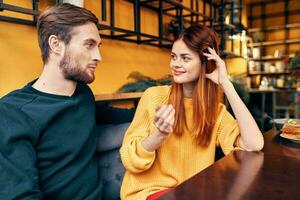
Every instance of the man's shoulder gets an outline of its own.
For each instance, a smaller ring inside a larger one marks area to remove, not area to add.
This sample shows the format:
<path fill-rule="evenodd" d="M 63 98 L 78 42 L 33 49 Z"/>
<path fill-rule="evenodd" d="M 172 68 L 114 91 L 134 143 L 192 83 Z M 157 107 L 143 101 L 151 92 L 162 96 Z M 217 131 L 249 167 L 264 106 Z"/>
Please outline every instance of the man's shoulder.
<path fill-rule="evenodd" d="M 25 91 L 23 91 L 27 89 L 22 88 L 22 89 L 15 90 L 9 93 L 0 99 L 0 108 L 1 116 L 6 118 L 6 122 L 7 120 L 14 121 L 17 117 L 17 121 L 21 123 L 21 121 L 25 122 L 21 124 L 26 124 L 25 120 L 26 121 L 31 120 L 31 119 L 26 111 L 23 110 L 24 106 L 29 104 L 34 101 L 36 97 L 32 95 L 31 95 Z"/>
<path fill-rule="evenodd" d="M 36 97 L 36 96 L 31 94 L 27 92 L 25 87 L 17 90 L 15 90 L 13 91 L 4 96 L 0 99 L 0 104 L 4 105 L 8 105 L 12 107 L 21 108 L 25 105 L 33 101 Z"/>
<path fill-rule="evenodd" d="M 0 99 L 0 131 L 4 137 L 17 137 L 26 139 L 31 138 L 35 145 L 36 144 L 39 132 L 39 127 L 32 119 L 28 114 L 28 112 L 24 111 L 22 108 L 24 105 L 29 103 L 29 100 L 25 98 L 22 99 L 19 95 L 19 91 L 13 91 Z M 18 136 L 22 135 L 22 137 Z"/>

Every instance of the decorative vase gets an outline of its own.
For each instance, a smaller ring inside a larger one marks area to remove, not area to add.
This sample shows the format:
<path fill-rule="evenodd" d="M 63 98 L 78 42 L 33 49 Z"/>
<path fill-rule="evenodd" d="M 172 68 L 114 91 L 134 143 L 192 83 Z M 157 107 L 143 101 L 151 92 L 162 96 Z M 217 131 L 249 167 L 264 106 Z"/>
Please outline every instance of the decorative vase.
<path fill-rule="evenodd" d="M 63 3 L 68 3 L 81 7 L 83 7 L 84 1 L 85 0 L 63 0 Z"/>

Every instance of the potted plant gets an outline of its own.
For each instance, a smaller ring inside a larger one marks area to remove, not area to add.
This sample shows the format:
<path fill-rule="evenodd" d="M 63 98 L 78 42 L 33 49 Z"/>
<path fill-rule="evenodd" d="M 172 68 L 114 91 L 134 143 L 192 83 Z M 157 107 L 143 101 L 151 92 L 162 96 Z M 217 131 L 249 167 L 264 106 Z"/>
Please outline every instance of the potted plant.
<path fill-rule="evenodd" d="M 299 92 L 300 90 L 300 56 L 295 56 L 297 57 L 292 58 L 290 62 L 291 78 L 292 84 Z"/>
<path fill-rule="evenodd" d="M 154 79 L 150 77 L 144 75 L 139 72 L 138 72 L 134 71 L 136 72 L 132 72 L 128 75 L 127 79 L 133 79 L 134 81 L 127 83 L 124 85 L 119 89 L 118 90 L 119 93 L 138 92 L 142 92 L 146 90 L 148 88 L 153 86 L 164 85 L 171 85 L 172 80 L 172 76 L 170 75 L 166 75 L 159 79 Z"/>

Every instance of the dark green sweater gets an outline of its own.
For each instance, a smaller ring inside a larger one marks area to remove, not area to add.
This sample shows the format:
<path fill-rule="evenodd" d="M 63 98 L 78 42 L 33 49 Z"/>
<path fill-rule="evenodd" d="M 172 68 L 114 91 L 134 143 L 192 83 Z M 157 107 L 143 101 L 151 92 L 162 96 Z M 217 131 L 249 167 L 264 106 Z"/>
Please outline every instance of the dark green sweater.
<path fill-rule="evenodd" d="M 32 88 L 31 83 L 21 89 L 13 92 L 0 99 L 0 199 L 52 199 L 56 200 L 85 199 L 100 199 L 101 187 L 95 155 L 96 145 L 95 116 L 95 106 L 93 94 L 87 86 L 83 84 L 78 84 L 73 96 L 69 97 L 49 94 L 38 91 Z"/>

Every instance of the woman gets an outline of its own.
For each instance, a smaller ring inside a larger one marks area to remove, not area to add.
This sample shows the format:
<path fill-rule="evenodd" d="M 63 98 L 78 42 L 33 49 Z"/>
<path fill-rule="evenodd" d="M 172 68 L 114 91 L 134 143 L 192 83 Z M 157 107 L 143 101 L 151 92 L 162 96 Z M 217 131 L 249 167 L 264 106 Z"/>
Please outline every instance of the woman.
<path fill-rule="evenodd" d="M 126 132 L 120 152 L 122 161 L 126 169 L 121 190 L 121 199 L 132 200 L 155 199 L 205 168 L 214 163 L 215 150 L 216 146 L 220 146 L 225 154 L 229 154 L 232 150 L 239 149 L 251 151 L 260 151 L 263 147 L 263 137 L 255 121 L 246 107 L 239 97 L 228 77 L 224 61 L 219 57 L 216 33 L 203 25 L 195 25 L 183 31 L 172 47 L 170 67 L 173 75 L 174 82 L 171 87 L 167 86 L 152 87 L 145 91 L 141 99 L 132 123 Z M 236 120 L 226 111 L 225 106 L 220 103 L 220 88 L 222 88 L 234 112 Z"/>

